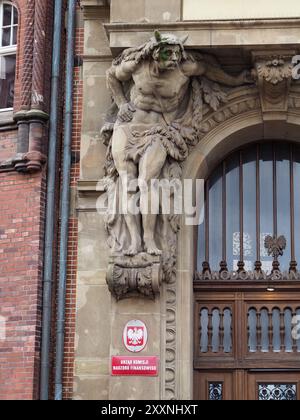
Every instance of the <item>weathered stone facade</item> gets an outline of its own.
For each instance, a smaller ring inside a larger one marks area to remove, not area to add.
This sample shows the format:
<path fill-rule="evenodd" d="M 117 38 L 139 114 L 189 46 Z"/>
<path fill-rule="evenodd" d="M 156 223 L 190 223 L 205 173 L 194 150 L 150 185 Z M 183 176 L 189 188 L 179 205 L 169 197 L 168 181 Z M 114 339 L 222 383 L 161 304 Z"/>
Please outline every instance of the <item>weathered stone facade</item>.
<path fill-rule="evenodd" d="M 63 382 L 64 399 L 122 400 L 155 399 L 193 399 L 193 339 L 194 335 L 193 290 L 196 238 L 195 227 L 186 225 L 183 219 L 172 220 L 172 231 L 156 228 L 155 237 L 163 253 L 145 245 L 144 236 L 134 251 L 122 248 L 123 231 L 116 236 L 115 224 L 108 224 L 106 211 L 107 171 L 109 158 L 107 132 L 115 129 L 119 105 L 108 115 L 115 92 L 107 75 L 112 76 L 116 65 L 121 64 L 129 47 L 133 53 L 152 38 L 156 30 L 180 41 L 181 52 L 188 55 L 183 59 L 212 65 L 218 72 L 209 82 L 219 83 L 209 90 L 217 96 L 210 100 L 203 81 L 204 73 L 197 73 L 199 84 L 190 85 L 194 72 L 187 75 L 188 88 L 180 101 L 181 121 L 170 128 L 175 121 L 166 119 L 162 131 L 149 133 L 149 126 L 131 135 L 136 139 L 159 134 L 169 159 L 174 140 L 183 147 L 176 155 L 177 179 L 206 179 L 222 159 L 234 150 L 251 142 L 273 139 L 299 142 L 300 108 L 300 84 L 293 78 L 291 60 L 300 50 L 299 0 L 290 0 L 288 6 L 281 10 L 278 3 L 271 13 L 266 1 L 259 11 L 250 8 L 244 16 L 238 7 L 215 9 L 208 0 L 204 12 L 196 0 L 82 0 L 77 8 L 76 26 L 72 155 L 67 273 L 65 342 Z M 0 169 L 1 185 L 0 264 L 0 315 L 7 318 L 8 340 L 0 342 L 0 398 L 39 398 L 43 261 L 47 150 L 50 89 L 51 38 L 54 2 L 39 0 L 15 1 L 20 11 L 19 43 L 14 113 L 0 115 Z M 113 376 L 111 370 L 111 356 L 130 356 L 123 343 L 123 330 L 127 321 L 141 319 L 148 327 L 148 343 L 140 355 L 159 357 L 159 374 L 153 377 Z M 194 125 L 191 117 L 189 134 L 193 141 L 187 147 L 180 130 L 184 124 L 184 116 L 193 117 L 191 109 L 198 113 L 199 121 Z M 50 395 L 52 399 L 55 335 L 53 327 L 50 374 Z M 156 100 L 160 97 L 162 80 L 160 72 L 150 94 Z M 119 241 L 120 249 L 111 251 L 113 233 Z M 141 158 L 133 146 L 131 159 L 138 165 Z M 55 242 L 54 274 L 57 270 L 58 249 Z M 57 155 L 57 174 L 61 169 L 61 156 Z M 56 309 L 53 298 L 52 316 L 54 325 Z M 178 85 L 175 79 L 174 84 L 165 81 L 167 89 Z M 59 226 L 58 201 L 55 220 Z M 55 274 L 52 296 L 56 297 Z M 59 111 L 63 115 L 63 94 Z M 141 88 L 145 87 L 150 80 L 144 79 Z M 24 362 L 24 370 L 19 368 L 18 362 Z M 170 236 L 172 247 L 167 254 Z M 155 110 L 160 117 L 166 113 Z M 189 109 L 187 99 L 191 98 Z"/>
<path fill-rule="evenodd" d="M 99 131 L 104 122 L 104 115 L 110 104 L 110 95 L 105 83 L 105 72 L 110 66 L 111 62 L 124 48 L 137 47 L 151 38 L 155 29 L 182 37 L 189 35 L 185 45 L 187 52 L 191 49 L 215 55 L 224 70 L 234 76 L 244 70 L 252 71 L 253 83 L 227 90 L 227 102 L 214 109 L 205 108 L 197 143 L 183 164 L 183 179 L 206 178 L 220 158 L 236 148 L 251 141 L 267 139 L 273 136 L 276 129 L 277 137 L 297 141 L 297 126 L 300 122 L 300 115 L 297 110 L 299 87 L 292 79 L 288 68 L 292 56 L 298 52 L 299 22 L 293 19 L 282 20 L 220 21 L 184 21 L 181 1 L 158 2 L 154 8 L 152 1 L 135 1 L 134 6 L 127 2 L 112 0 L 110 9 L 104 2 L 82 1 L 84 17 L 85 38 L 83 99 L 84 103 L 81 155 L 81 176 L 78 186 L 79 233 L 78 242 L 79 253 L 76 330 L 77 338 L 74 398 L 125 399 L 161 398 L 172 399 L 193 399 L 193 298 L 192 281 L 194 273 L 194 239 L 193 228 L 182 223 L 178 236 L 177 267 L 176 279 L 162 286 L 154 301 L 139 297 L 116 300 L 109 292 L 105 281 L 109 258 L 109 251 L 104 241 L 106 237 L 103 217 L 97 211 L 97 199 L 102 196 L 102 184 L 97 182 L 103 177 L 102 169 L 105 162 L 105 149 L 99 140 Z M 122 343 L 122 330 L 128 320 L 141 318 L 148 326 L 150 339 L 142 355 L 155 355 L 160 357 L 160 369 L 158 378 L 116 377 L 110 375 L 111 355 L 129 355 Z M 285 57 L 282 64 L 288 70 L 277 74 L 278 80 L 274 84 L 268 75 L 275 64 L 275 56 Z M 280 98 L 274 101 L 274 85 Z M 283 87 L 279 93 L 278 83 Z"/>

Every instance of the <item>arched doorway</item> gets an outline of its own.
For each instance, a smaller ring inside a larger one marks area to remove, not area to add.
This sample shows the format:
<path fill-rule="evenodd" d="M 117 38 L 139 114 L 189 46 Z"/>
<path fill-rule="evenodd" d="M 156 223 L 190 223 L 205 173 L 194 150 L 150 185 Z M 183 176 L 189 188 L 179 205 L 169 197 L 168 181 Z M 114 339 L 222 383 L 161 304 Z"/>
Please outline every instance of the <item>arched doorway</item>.
<path fill-rule="evenodd" d="M 194 398 L 199 399 L 300 399 L 300 339 L 292 334 L 293 324 L 300 314 L 300 278 L 295 263 L 300 261 L 300 147 L 292 143 L 275 141 L 254 143 L 232 153 L 218 165 L 206 180 L 204 222 L 198 227 L 197 250 L 197 273 L 194 284 Z"/>

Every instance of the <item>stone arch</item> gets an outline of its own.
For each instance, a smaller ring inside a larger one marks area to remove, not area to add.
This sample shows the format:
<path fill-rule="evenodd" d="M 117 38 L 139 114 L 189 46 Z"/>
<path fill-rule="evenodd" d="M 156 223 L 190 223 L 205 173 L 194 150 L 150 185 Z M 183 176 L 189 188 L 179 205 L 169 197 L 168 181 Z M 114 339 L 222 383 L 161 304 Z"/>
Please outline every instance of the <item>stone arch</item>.
<path fill-rule="evenodd" d="M 300 123 L 300 116 L 296 110 L 291 110 L 283 121 L 278 119 L 278 114 L 269 115 L 268 122 L 264 120 L 261 108 L 257 108 L 235 116 L 218 124 L 203 137 L 187 159 L 184 166 L 183 179 L 206 179 L 209 174 L 225 156 L 237 148 L 251 142 L 272 138 L 272 131 L 274 140 L 286 140 L 300 143 L 299 135 Z M 174 395 L 179 399 L 193 399 L 193 337 L 194 333 L 193 324 L 193 279 L 195 263 L 195 233 L 196 229 L 192 226 L 186 226 L 183 220 L 178 238 L 178 257 L 176 291 L 176 357 L 177 361 L 173 368 L 177 371 L 175 376 L 177 381 L 174 385 Z"/>

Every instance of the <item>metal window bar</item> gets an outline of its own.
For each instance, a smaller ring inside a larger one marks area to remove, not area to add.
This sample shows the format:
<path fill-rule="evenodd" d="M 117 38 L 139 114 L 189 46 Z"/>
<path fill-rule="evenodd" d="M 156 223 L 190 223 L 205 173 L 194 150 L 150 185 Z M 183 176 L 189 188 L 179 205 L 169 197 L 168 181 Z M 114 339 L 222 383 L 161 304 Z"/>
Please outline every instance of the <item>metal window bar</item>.
<path fill-rule="evenodd" d="M 277 236 L 277 175 L 276 156 L 276 152 L 275 145 L 274 143 L 272 144 L 273 150 L 273 234 L 276 238 Z"/>
<path fill-rule="evenodd" d="M 257 261 L 260 261 L 260 149 L 259 144 L 257 144 L 256 151 L 256 257 Z"/>
<path fill-rule="evenodd" d="M 291 262 L 295 262 L 295 212 L 294 205 L 295 201 L 294 192 L 294 158 L 293 147 L 294 146 L 290 145 L 290 218 L 291 240 Z M 292 268 L 292 263 L 291 266 Z"/>
<path fill-rule="evenodd" d="M 242 262 L 244 261 L 243 240 L 243 190 L 243 160 L 242 151 L 240 151 L 239 158 L 239 189 L 240 209 L 240 261 Z"/>
<path fill-rule="evenodd" d="M 223 262 L 226 262 L 227 258 L 226 247 L 227 234 L 226 229 L 226 161 L 224 161 L 223 164 L 222 185 L 222 258 Z"/>
<path fill-rule="evenodd" d="M 208 179 L 206 183 L 205 194 L 205 256 L 206 262 L 209 262 L 209 181 Z"/>

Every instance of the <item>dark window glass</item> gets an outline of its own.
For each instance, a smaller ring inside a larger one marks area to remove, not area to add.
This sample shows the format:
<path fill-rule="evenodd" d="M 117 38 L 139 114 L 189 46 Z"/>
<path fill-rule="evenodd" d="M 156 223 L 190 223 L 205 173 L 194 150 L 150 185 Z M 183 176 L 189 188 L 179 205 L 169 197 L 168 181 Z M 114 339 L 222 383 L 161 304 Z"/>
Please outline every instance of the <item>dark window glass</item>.
<path fill-rule="evenodd" d="M 2 33 L 2 47 L 6 47 L 11 45 L 11 28 L 9 27 L 7 28 L 3 28 Z"/>
<path fill-rule="evenodd" d="M 258 400 L 297 400 L 297 389 L 296 384 L 259 384 L 258 387 Z"/>
<path fill-rule="evenodd" d="M 18 20 L 18 11 L 12 4 L 0 2 L 0 109 L 12 108 L 14 100 L 14 85 L 16 65 L 16 54 L 15 54 L 17 42 Z"/>
<path fill-rule="evenodd" d="M 226 259 L 228 271 L 236 270 L 238 261 L 242 259 L 246 271 L 253 271 L 255 261 L 261 261 L 263 270 L 270 274 L 275 254 L 267 255 L 273 248 L 266 249 L 265 244 L 266 236 L 284 237 L 287 245 L 283 251 L 283 256 L 279 255 L 280 271 L 289 271 L 291 261 L 296 260 L 300 265 L 300 246 L 298 241 L 300 229 L 300 148 L 288 142 L 279 142 L 275 141 L 255 144 L 233 153 L 212 173 L 207 182 L 208 198 L 206 205 L 209 216 L 199 228 L 198 233 L 198 271 L 202 271 L 202 264 L 206 257 L 204 250 L 209 249 L 208 261 L 212 270 L 220 271 L 220 262 Z"/>
<path fill-rule="evenodd" d="M 18 12 L 16 8 L 14 6 L 13 11 L 13 16 L 14 16 L 13 20 L 13 24 L 16 25 L 18 24 Z"/>
<path fill-rule="evenodd" d="M 299 195 L 300 189 L 300 149 L 297 145 L 294 154 L 294 162 L 293 166 L 294 172 L 294 206 L 295 234 L 295 256 L 297 261 L 300 261 L 300 241 L 296 239 L 299 238 L 300 232 L 300 193 Z"/>
<path fill-rule="evenodd" d="M 264 144 L 260 146 L 260 159 L 259 163 L 260 177 L 260 258 L 262 262 L 262 269 L 269 272 L 272 270 L 272 257 L 268 256 L 268 254 L 264 244 L 265 237 L 269 235 L 273 235 L 273 155 L 272 144 Z"/>
<path fill-rule="evenodd" d="M 282 144 L 281 143 L 276 145 L 276 165 L 277 199 L 277 227 L 278 235 L 284 235 L 287 241 L 286 248 L 283 255 L 279 257 L 280 265 L 285 269 L 289 269 L 289 263 L 291 260 L 291 232 L 290 209 L 291 202 L 290 197 L 290 143 Z"/>
<path fill-rule="evenodd" d="M 8 4 L 4 4 L 3 7 L 3 26 L 11 26 L 12 22 L 12 6 Z"/>
<path fill-rule="evenodd" d="M 209 203 L 209 230 L 210 234 L 209 259 L 213 267 L 217 268 L 219 264 L 222 259 L 222 167 L 220 166 L 214 173 L 210 180 Z"/>
<path fill-rule="evenodd" d="M 17 32 L 18 28 L 19 27 L 15 26 L 13 28 L 13 37 L 12 44 L 15 45 L 17 44 Z"/>
<path fill-rule="evenodd" d="M 209 383 L 209 387 L 208 391 L 209 395 L 209 400 L 223 400 L 223 383 Z"/>
<path fill-rule="evenodd" d="M 243 154 L 243 254 L 246 270 L 253 270 L 253 263 L 256 259 L 256 148 L 249 148 Z"/>
<path fill-rule="evenodd" d="M 227 262 L 229 270 L 237 270 L 237 263 L 240 259 L 240 242 L 239 219 L 239 153 L 236 153 L 226 160 L 226 231 Z"/>
<path fill-rule="evenodd" d="M 0 22 L 0 47 L 6 47 L 13 46 L 17 44 L 17 39 L 18 17 L 18 13 L 17 9 L 13 6 L 9 4 L 0 4 L 0 11 L 2 16 L 2 20 Z M 1 49 L 0 52 L 1 55 Z"/>
<path fill-rule="evenodd" d="M 13 108 L 14 92 L 15 67 L 16 65 L 16 55 L 0 56 L 0 108 L 4 109 L 5 108 Z"/>

